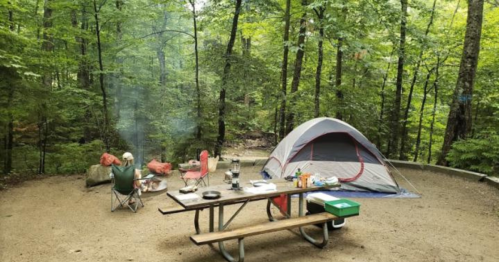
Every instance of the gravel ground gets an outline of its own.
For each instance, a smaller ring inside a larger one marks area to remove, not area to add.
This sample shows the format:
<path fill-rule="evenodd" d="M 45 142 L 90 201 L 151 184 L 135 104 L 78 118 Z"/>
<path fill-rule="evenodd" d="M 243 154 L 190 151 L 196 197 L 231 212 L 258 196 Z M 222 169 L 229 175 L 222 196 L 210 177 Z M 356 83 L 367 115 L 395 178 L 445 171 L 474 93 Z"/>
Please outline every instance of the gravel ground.
<path fill-rule="evenodd" d="M 83 175 L 69 176 L 55 176 L 40 180 L 30 181 L 0 192 L 0 261 L 224 261 L 222 257 L 207 246 L 197 246 L 188 239 L 194 233 L 193 212 L 179 213 L 167 216 L 161 215 L 156 209 L 176 206 L 174 202 L 166 196 L 165 192 L 143 194 L 144 206 L 135 214 L 124 208 L 110 213 L 110 183 L 86 189 Z M 304 241 L 295 232 L 285 231 L 245 238 L 246 261 L 444 261 L 499 261 L 499 190 L 479 182 L 471 182 L 441 174 L 401 169 L 401 173 L 411 181 L 422 194 L 422 199 L 354 199 L 361 204 L 361 215 L 347 220 L 345 228 L 330 233 L 330 243 L 325 249 L 319 249 Z M 266 221 L 265 201 L 251 202 L 233 222 L 232 228 Z M 242 180 L 257 179 L 258 167 L 242 168 Z M 175 190 L 183 185 L 176 173 L 168 178 L 169 190 Z M 222 184 L 224 169 L 211 175 L 211 184 Z M 232 241 L 226 245 L 234 255 L 237 248 L 237 241 Z M 201 225 L 206 227 L 208 213 L 206 209 L 201 214 Z M 308 230 L 311 234 L 319 234 L 320 230 L 312 226 Z M 396 177 L 401 184 L 411 190 L 400 177 Z M 236 206 L 226 207 L 228 212 L 236 210 Z M 295 206 L 298 199 L 292 199 Z"/>

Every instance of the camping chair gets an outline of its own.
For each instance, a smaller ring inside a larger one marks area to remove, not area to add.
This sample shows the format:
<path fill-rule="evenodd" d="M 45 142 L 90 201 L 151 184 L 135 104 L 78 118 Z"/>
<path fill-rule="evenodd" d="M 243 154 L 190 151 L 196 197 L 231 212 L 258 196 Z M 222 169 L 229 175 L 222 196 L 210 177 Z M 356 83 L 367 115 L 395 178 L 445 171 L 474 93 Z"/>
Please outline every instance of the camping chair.
<path fill-rule="evenodd" d="M 138 210 L 139 201 L 143 208 L 144 206 L 139 194 L 139 189 L 134 186 L 135 179 L 134 178 L 135 172 L 135 168 L 133 165 L 124 167 L 112 165 L 112 171 L 114 175 L 114 184 L 112 188 L 111 201 L 111 212 L 114 212 L 118 206 L 125 207 L 126 204 L 134 213 Z M 135 200 L 135 204 L 129 205 L 128 201 L 132 199 Z M 117 199 L 118 204 L 115 205 Z"/>
<path fill-rule="evenodd" d="M 203 150 L 200 155 L 200 170 L 184 170 L 180 169 L 181 173 L 186 173 L 183 175 L 181 175 L 181 178 L 184 182 L 186 186 L 188 185 L 188 181 L 190 180 L 194 180 L 196 186 L 200 184 L 202 182 L 205 186 L 207 185 L 204 179 L 209 174 L 208 167 L 208 152 L 207 150 Z"/>

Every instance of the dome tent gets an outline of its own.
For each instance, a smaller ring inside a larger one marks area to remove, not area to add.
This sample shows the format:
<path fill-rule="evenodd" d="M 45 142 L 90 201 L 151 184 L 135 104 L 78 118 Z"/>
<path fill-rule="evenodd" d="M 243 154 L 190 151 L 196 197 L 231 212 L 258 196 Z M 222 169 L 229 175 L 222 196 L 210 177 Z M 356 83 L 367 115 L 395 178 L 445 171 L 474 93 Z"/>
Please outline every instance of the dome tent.
<path fill-rule="evenodd" d="M 337 176 L 342 185 L 342 189 L 361 191 L 369 191 L 391 193 L 400 193 L 399 186 L 391 175 L 381 154 L 371 142 L 355 128 L 344 122 L 333 118 L 322 117 L 310 120 L 297 127 L 282 140 L 272 152 L 262 170 L 266 172 L 271 178 L 283 178 L 294 174 L 299 167 L 302 172 L 317 173 L 324 177 Z"/>

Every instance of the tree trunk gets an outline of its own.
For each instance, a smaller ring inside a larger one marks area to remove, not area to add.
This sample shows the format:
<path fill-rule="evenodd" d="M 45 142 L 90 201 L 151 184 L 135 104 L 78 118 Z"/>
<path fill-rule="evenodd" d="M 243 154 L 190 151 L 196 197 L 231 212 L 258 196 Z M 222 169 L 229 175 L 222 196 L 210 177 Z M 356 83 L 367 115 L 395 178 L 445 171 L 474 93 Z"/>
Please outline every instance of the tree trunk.
<path fill-rule="evenodd" d="M 289 42 L 290 15 L 291 4 L 291 0 L 286 0 L 286 6 L 284 19 L 285 21 L 284 35 L 283 40 L 284 43 L 283 58 L 281 73 L 281 83 L 282 97 L 279 118 L 280 123 L 279 128 L 279 139 L 282 140 L 285 136 L 285 130 L 286 106 L 287 84 L 287 74 L 288 64 Z"/>
<path fill-rule="evenodd" d="M 399 131 L 399 125 L 401 104 L 401 100 L 403 87 L 403 75 L 405 55 L 406 28 L 407 24 L 407 9 L 408 5 L 407 0 L 401 0 L 401 17 L 400 34 L 399 53 L 397 73 L 395 101 L 391 119 L 391 139 L 388 146 L 388 157 L 393 157 L 398 155 Z"/>
<path fill-rule="evenodd" d="M 468 13 L 466 30 L 462 57 L 456 86 L 450 108 L 445 135 L 440 157 L 436 163 L 440 165 L 448 165 L 446 158 L 453 142 L 459 139 L 466 139 L 472 127 L 472 99 L 474 83 L 478 60 L 480 47 L 480 43 L 483 15 L 483 10 L 484 0 L 468 0 Z"/>
<path fill-rule="evenodd" d="M 157 50 L 157 54 L 160 70 L 160 72 L 159 83 L 161 87 L 165 87 L 166 85 L 166 63 L 165 54 L 161 46 Z"/>
<path fill-rule="evenodd" d="M 45 173 L 45 164 L 46 148 L 48 136 L 48 122 L 46 114 L 47 109 L 47 105 L 43 102 L 41 106 L 42 107 L 39 119 L 40 119 L 38 124 L 39 130 L 39 164 L 38 173 L 41 174 Z M 45 0 L 44 6 L 43 25 L 43 40 L 41 48 L 43 52 L 50 53 L 54 52 L 53 36 L 49 32 L 53 25 L 52 20 L 52 13 L 53 11 L 51 7 L 52 1 L 50 0 Z M 52 71 L 51 67 L 45 71 L 42 77 L 42 82 L 44 87 L 49 91 L 51 90 L 53 80 Z"/>
<path fill-rule="evenodd" d="M 221 156 L 222 147 L 225 140 L 225 109 L 226 105 L 225 102 L 225 98 L 228 81 L 231 65 L 231 57 L 233 48 L 235 41 L 238 23 L 239 16 L 241 9 L 241 4 L 242 0 L 236 0 L 235 11 L 233 19 L 231 32 L 230 37 L 225 55 L 225 64 L 222 79 L 222 87 L 220 91 L 219 98 L 219 120 L 218 118 L 219 129 L 216 146 L 215 144 L 214 156 Z"/>
<path fill-rule="evenodd" d="M 86 46 L 86 40 L 83 36 L 83 33 L 88 27 L 85 16 L 86 16 L 85 6 L 82 6 L 82 18 L 80 30 L 81 30 L 79 34 L 75 35 L 75 40 L 78 45 L 80 56 L 78 60 L 78 71 L 76 75 L 77 83 L 78 87 L 84 89 L 90 89 L 90 74 L 86 60 L 85 56 L 87 47 Z M 78 28 L 78 20 L 77 16 L 76 9 L 71 10 L 71 24 L 76 31 Z"/>
<path fill-rule="evenodd" d="M 38 17 L 38 12 L 40 0 L 36 0 L 35 5 L 34 11 L 33 14 L 34 17 Z M 38 22 L 36 22 L 37 32 L 36 31 L 37 41 L 41 40 L 40 39 L 40 26 Z"/>
<path fill-rule="evenodd" d="M 52 1 L 50 0 L 45 0 L 44 8 L 43 25 L 43 40 L 41 48 L 44 52 L 50 53 L 54 51 L 53 37 L 52 35 L 48 33 L 50 29 L 51 27 L 52 29 L 52 14 L 53 10 L 51 8 Z M 53 79 L 52 78 L 52 73 L 50 70 L 49 72 L 45 72 L 43 76 L 43 84 L 47 89 L 51 89 Z"/>
<path fill-rule="evenodd" d="M 87 39 L 84 37 L 85 33 L 84 33 L 88 28 L 87 14 L 85 5 L 81 5 L 81 25 L 79 26 L 80 30 L 78 34 L 75 35 L 75 40 L 78 45 L 78 49 L 77 53 L 79 53 L 78 61 L 77 82 L 77 87 L 86 90 L 90 90 L 90 68 L 88 64 L 86 56 L 87 44 Z M 84 117 L 86 123 L 83 128 L 83 137 L 84 143 L 92 140 L 92 136 L 90 128 L 91 118 L 91 113 L 89 109 L 86 110 Z M 73 9 L 71 13 L 71 20 L 72 26 L 75 31 L 78 29 L 78 24 L 77 9 Z"/>
<path fill-rule="evenodd" d="M 6 150 L 4 165 L 4 174 L 9 174 L 12 170 L 12 161 L 13 141 L 13 120 L 12 113 L 9 112 L 9 120 L 7 128 L 7 132 L 5 144 L 5 152 Z"/>
<path fill-rule="evenodd" d="M 342 82 L 342 70 L 343 52 L 342 50 L 344 38 L 340 35 L 337 40 L 336 64 L 335 71 L 335 84 L 336 90 L 335 94 L 337 99 L 337 109 L 335 117 L 340 120 L 343 120 L 344 96 L 341 88 Z M 346 1 L 342 1 L 342 7 L 340 23 L 346 24 L 347 14 Z"/>
<path fill-rule="evenodd" d="M 407 127 L 408 120 L 409 116 L 409 112 L 414 88 L 418 75 L 423 55 L 427 45 L 426 41 L 426 37 L 428 36 L 431 26 L 433 22 L 434 14 L 437 0 L 434 0 L 432 9 L 429 21 L 424 35 L 425 39 L 420 51 L 415 69 L 414 70 L 414 74 L 412 79 L 406 107 L 404 112 L 402 130 L 401 134 L 402 134 L 400 153 L 399 159 L 403 160 L 407 160 L 406 149 L 406 142 L 408 134 Z"/>
<path fill-rule="evenodd" d="M 324 13 L 326 8 L 324 7 L 320 7 L 318 12 L 314 9 L 318 17 L 319 21 L 319 29 L 318 52 L 318 60 L 316 72 L 315 95 L 315 109 L 314 116 L 315 118 L 319 117 L 320 113 L 320 96 L 321 82 L 321 78 L 323 58 L 323 44 L 324 32 L 323 21 Z"/>
<path fill-rule="evenodd" d="M 352 90 L 355 89 L 356 86 L 356 82 L 357 72 L 358 74 L 357 69 L 358 62 L 357 64 L 357 59 L 355 59 L 353 71 L 352 87 Z"/>
<path fill-rule="evenodd" d="M 122 21 L 120 20 L 118 20 L 116 24 L 117 39 L 120 40 L 122 39 Z M 122 8 L 124 4 L 123 0 L 116 0 L 115 4 L 118 11 L 122 12 Z"/>
<path fill-rule="evenodd" d="M 247 39 L 243 34 L 241 30 L 241 35 L 242 53 L 243 59 L 247 60 L 251 60 L 251 37 L 250 35 Z M 250 105 L 251 98 L 247 88 L 244 88 L 244 104 L 246 107 L 248 113 L 248 117 L 250 117 L 251 112 Z M 245 13 L 250 13 L 251 9 L 250 8 L 250 1 L 247 1 L 245 5 Z M 245 67 L 242 71 L 243 77 L 243 79 L 248 79 L 248 71 Z M 249 18 L 245 19 L 249 21 Z"/>
<path fill-rule="evenodd" d="M 427 163 L 430 164 L 432 159 L 432 150 L 433 138 L 434 126 L 436 114 L 438 98 L 438 91 L 439 71 L 440 64 L 439 59 L 437 55 L 437 60 L 436 73 L 435 80 L 433 85 L 434 93 L 434 101 L 432 113 L 432 118 L 430 128 L 429 144 L 428 153 L 428 158 Z"/>
<path fill-rule="evenodd" d="M 94 12 L 96 36 L 97 36 L 98 60 L 99 64 L 99 78 L 100 88 L 102 93 L 103 109 L 104 120 L 103 133 L 104 143 L 106 147 L 106 151 L 110 153 L 109 130 L 109 122 L 108 115 L 107 100 L 107 96 L 106 89 L 104 83 L 104 70 L 102 56 L 102 52 L 100 34 L 99 17 L 98 15 L 100 11 L 97 7 L 96 0 L 93 0 Z"/>
<path fill-rule="evenodd" d="M 9 26 L 8 26 L 10 30 L 10 31 L 14 32 L 15 30 L 15 24 L 13 18 L 13 10 L 9 9 L 8 12 L 8 16 Z M 7 4 L 11 6 L 12 5 L 10 1 L 8 1 Z"/>
<path fill-rule="evenodd" d="M 290 91 L 291 95 L 295 94 L 298 90 L 301 74 L 303 60 L 305 48 L 306 27 L 307 23 L 306 16 L 307 14 L 305 10 L 300 20 L 300 27 L 298 40 L 297 45 L 299 49 L 298 50 L 296 56 L 294 67 L 294 71 L 292 83 Z M 293 130 L 294 126 L 294 110 L 297 110 L 294 106 L 296 102 L 296 98 L 291 97 L 290 102 L 290 109 L 287 117 L 286 124 L 286 134 L 289 134 Z M 304 8 L 307 4 L 307 0 L 302 0 L 302 5 Z"/>
<path fill-rule="evenodd" d="M 476 123 L 478 119 L 480 106 L 480 97 L 478 97 L 476 104 L 475 111 L 475 115 L 473 119 L 473 123 L 474 122 Z M 472 128 L 471 134 L 470 137 L 473 138 L 475 137 L 476 126 L 475 124 Z"/>
<path fill-rule="evenodd" d="M 416 143 L 414 157 L 414 162 L 417 162 L 420 147 L 421 137 L 422 124 L 424 115 L 424 110 L 428 92 L 429 92 L 428 88 L 428 84 L 434 69 L 433 67 L 427 74 L 426 79 L 424 86 L 423 93 L 423 98 L 420 110 L 419 120 L 417 137 L 416 139 Z"/>
<path fill-rule="evenodd" d="M 196 140 L 200 140 L 201 138 L 202 131 L 201 124 L 202 117 L 201 110 L 201 93 L 199 83 L 199 64 L 198 47 L 197 24 L 197 16 L 195 6 L 195 0 L 189 0 L 190 5 L 191 3 L 193 20 L 194 40 L 195 63 L 195 81 L 197 97 L 197 119 L 196 124 L 197 122 Z"/>
<path fill-rule="evenodd" d="M 161 22 L 161 25 L 159 29 L 154 25 L 153 26 L 153 32 L 158 32 L 156 35 L 157 42 L 157 46 L 156 51 L 160 70 L 159 83 L 161 87 L 166 87 L 167 72 L 166 71 L 166 61 L 165 54 L 163 50 L 168 42 L 164 39 L 164 32 L 165 32 L 168 19 L 166 10 L 163 13 L 163 18 Z M 162 5 L 158 4 L 158 8 L 163 8 Z"/>
<path fill-rule="evenodd" d="M 87 61 L 87 46 L 88 40 L 84 36 L 84 31 L 88 30 L 87 14 L 85 5 L 82 5 L 82 19 L 80 28 L 81 30 L 81 36 L 77 38 L 77 41 L 80 45 L 80 53 L 79 66 L 77 75 L 78 85 L 81 88 L 86 90 L 90 89 L 90 67 Z"/>
<path fill-rule="evenodd" d="M 14 94 L 14 87 L 15 86 L 11 85 L 8 92 L 7 109 L 8 118 L 7 129 L 7 133 L 5 139 L 5 155 L 3 173 L 8 175 L 12 170 L 12 161 L 13 139 L 13 131 L 14 133 L 13 124 L 12 106 Z M 14 15 L 12 10 L 9 10 L 8 16 L 9 22 L 9 28 L 13 33 L 15 29 L 13 18 Z M 12 3 L 8 2 L 9 6 Z"/>
<path fill-rule="evenodd" d="M 120 78 L 124 75 L 123 63 L 124 61 L 123 57 L 116 53 L 116 64 L 119 69 L 119 73 L 114 73 L 112 82 L 113 88 L 116 88 L 115 95 L 115 112 L 116 120 L 120 118 L 122 91 L 123 85 Z M 122 31 L 122 21 L 119 17 L 116 23 L 116 43 L 118 46 L 122 45 L 123 32 Z M 121 13 L 123 8 L 124 2 L 123 0 L 116 0 L 115 3 L 117 10 Z"/>
<path fill-rule="evenodd" d="M 342 121 L 343 117 L 343 113 L 342 115 L 343 107 L 343 100 L 344 96 L 343 93 L 341 89 L 342 79 L 342 67 L 343 51 L 341 50 L 343 41 L 343 38 L 338 38 L 337 50 L 336 57 L 336 63 L 335 82 L 336 92 L 335 92 L 339 106 L 337 107 L 336 118 Z"/>
<path fill-rule="evenodd" d="M 274 133 L 274 139 L 273 144 L 276 145 L 277 145 L 278 141 L 278 137 L 277 132 L 278 132 L 277 128 L 279 113 L 278 103 L 279 99 L 276 99 L 276 104 L 274 118 L 274 129 L 273 127 Z"/>
<path fill-rule="evenodd" d="M 245 59 L 250 60 L 251 54 L 251 37 L 247 38 L 245 38 L 241 33 L 242 51 L 242 55 Z M 250 111 L 250 104 L 251 98 L 247 90 L 245 90 L 244 99 L 244 104 L 247 108 L 249 113 Z M 247 79 L 248 77 L 248 73 L 246 69 L 243 69 L 243 79 Z M 247 8 L 250 5 L 246 5 Z"/>
<path fill-rule="evenodd" d="M 381 90 L 381 100 L 380 113 L 378 125 L 378 130 L 377 145 L 379 150 L 382 151 L 381 149 L 382 147 L 382 143 L 381 139 L 382 129 L 385 107 L 385 90 L 386 84 L 390 69 L 392 62 L 391 64 L 391 59 L 395 50 L 395 46 L 394 46 L 390 54 L 387 69 L 383 77 L 383 80 Z"/>

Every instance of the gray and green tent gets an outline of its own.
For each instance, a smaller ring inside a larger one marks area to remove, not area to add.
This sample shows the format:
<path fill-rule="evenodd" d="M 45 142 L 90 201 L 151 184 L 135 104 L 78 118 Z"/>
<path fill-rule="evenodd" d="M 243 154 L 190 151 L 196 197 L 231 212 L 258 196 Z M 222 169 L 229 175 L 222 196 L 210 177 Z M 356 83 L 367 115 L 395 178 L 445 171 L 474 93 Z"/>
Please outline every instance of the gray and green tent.
<path fill-rule="evenodd" d="M 262 170 L 275 179 L 294 175 L 298 168 L 303 172 L 318 173 L 323 177 L 336 176 L 342 184 L 342 188 L 348 190 L 396 193 L 400 191 L 398 185 L 392 176 L 378 149 L 360 132 L 345 122 L 332 118 L 323 117 L 310 120 L 297 127 L 282 140 L 272 152 Z"/>

